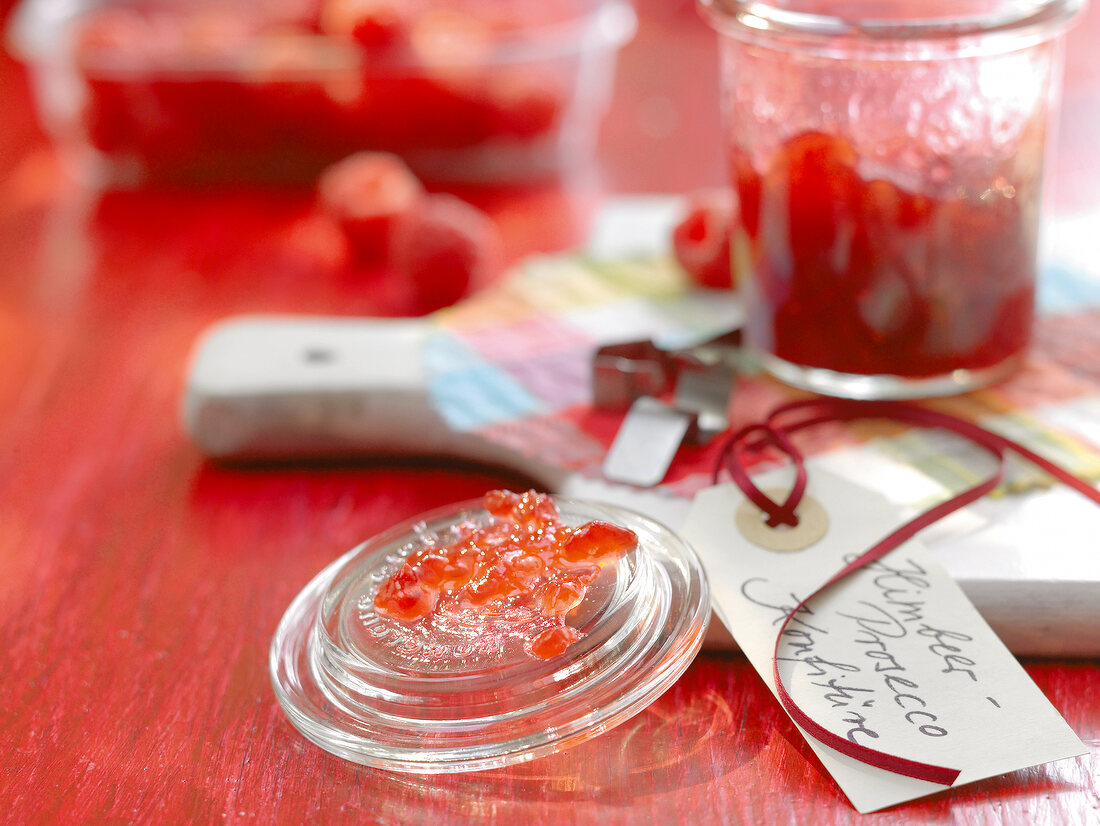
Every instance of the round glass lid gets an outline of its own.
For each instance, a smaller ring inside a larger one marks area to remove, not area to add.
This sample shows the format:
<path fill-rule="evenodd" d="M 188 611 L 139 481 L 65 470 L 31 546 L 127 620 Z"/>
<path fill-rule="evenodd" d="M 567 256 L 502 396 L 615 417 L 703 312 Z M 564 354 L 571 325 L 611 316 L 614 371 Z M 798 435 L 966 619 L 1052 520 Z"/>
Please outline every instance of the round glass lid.
<path fill-rule="evenodd" d="M 270 665 L 276 695 L 292 723 L 311 741 L 348 760 L 385 769 L 421 773 L 459 772 L 497 767 L 558 751 L 593 737 L 644 709 L 679 678 L 699 650 L 710 614 L 709 591 L 701 563 L 686 542 L 652 519 L 615 506 L 495 490 L 480 500 L 451 506 L 411 520 L 359 545 L 322 571 L 291 603 L 272 641 Z"/>

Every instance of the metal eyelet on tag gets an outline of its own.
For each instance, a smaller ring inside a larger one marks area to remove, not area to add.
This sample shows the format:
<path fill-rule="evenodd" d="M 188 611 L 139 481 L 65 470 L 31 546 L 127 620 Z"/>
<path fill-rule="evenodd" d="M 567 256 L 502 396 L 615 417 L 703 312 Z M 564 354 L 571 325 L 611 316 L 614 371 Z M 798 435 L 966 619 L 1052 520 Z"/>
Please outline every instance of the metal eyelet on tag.
<path fill-rule="evenodd" d="M 740 532 L 747 540 L 760 547 L 777 552 L 792 552 L 806 549 L 824 537 L 828 529 L 828 516 L 823 506 L 811 497 L 804 494 L 795 513 L 799 523 L 794 526 L 780 525 L 773 528 L 766 523 L 766 514 L 749 499 L 745 499 L 738 508 L 735 515 L 735 522 Z M 789 491 L 775 488 L 764 491 L 767 496 L 777 502 L 783 501 Z"/>

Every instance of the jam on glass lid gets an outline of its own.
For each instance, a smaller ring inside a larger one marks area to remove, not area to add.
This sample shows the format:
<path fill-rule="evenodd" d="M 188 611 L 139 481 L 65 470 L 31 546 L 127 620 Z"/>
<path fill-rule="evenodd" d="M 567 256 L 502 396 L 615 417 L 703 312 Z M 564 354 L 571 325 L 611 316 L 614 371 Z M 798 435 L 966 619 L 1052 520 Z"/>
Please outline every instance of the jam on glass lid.
<path fill-rule="evenodd" d="M 709 616 L 708 587 L 698 559 L 682 540 L 651 519 L 611 506 L 551 498 L 545 494 L 492 491 L 481 501 L 453 506 L 407 522 L 355 548 L 320 573 L 291 604 L 271 645 L 271 671 L 277 696 L 293 724 L 310 739 L 331 752 L 360 763 L 398 771 L 436 773 L 492 768 L 557 751 L 585 740 L 641 711 L 679 677 L 700 647 Z"/>

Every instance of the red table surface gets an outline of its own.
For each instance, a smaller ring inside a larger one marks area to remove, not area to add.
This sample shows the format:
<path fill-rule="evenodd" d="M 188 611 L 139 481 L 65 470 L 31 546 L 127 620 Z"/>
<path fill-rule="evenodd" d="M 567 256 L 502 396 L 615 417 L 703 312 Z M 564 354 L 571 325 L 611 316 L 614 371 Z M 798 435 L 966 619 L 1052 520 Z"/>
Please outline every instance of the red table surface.
<path fill-rule="evenodd" d="M 66 181 L 32 118 L 26 79 L 16 63 L 0 57 L 0 600 L 0 820 L 18 823 L 477 823 L 840 823 L 861 822 L 742 657 L 703 655 L 653 707 L 615 730 L 570 751 L 510 769 L 447 777 L 400 776 L 347 763 L 308 743 L 290 726 L 274 699 L 267 672 L 268 643 L 284 608 L 315 572 L 355 543 L 413 514 L 522 480 L 502 472 L 429 461 L 238 469 L 208 465 L 181 434 L 177 416 L 186 353 L 203 325 L 232 313 L 286 311 L 366 315 L 401 311 L 397 288 L 343 271 L 336 238 L 314 218 L 308 193 L 252 191 L 95 196 Z M 722 179 L 713 41 L 689 4 L 643 0 L 640 35 L 623 53 L 614 107 L 603 134 L 600 176 L 571 184 L 478 195 L 504 228 L 512 255 L 578 243 L 599 197 L 619 192 L 680 191 Z M 1090 747 L 1090 755 L 982 782 L 867 818 L 876 823 L 1097 823 L 1100 815 L 1100 662 L 1027 661 L 1025 668 Z M 1100 124 L 1100 9 L 1093 9 L 1070 39 L 1061 150 L 1055 170 L 1059 210 L 1097 207 L 1100 166 L 1095 150 Z"/>

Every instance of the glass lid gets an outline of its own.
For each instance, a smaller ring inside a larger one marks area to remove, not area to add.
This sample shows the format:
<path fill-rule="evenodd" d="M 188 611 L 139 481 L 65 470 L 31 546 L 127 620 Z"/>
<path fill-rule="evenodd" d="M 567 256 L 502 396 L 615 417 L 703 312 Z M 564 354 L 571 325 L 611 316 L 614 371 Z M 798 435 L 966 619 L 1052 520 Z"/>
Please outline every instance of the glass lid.
<path fill-rule="evenodd" d="M 389 770 L 422 773 L 460 772 L 498 767 L 568 748 L 619 724 L 645 708 L 677 680 L 699 651 L 711 610 L 705 573 L 693 550 L 669 529 L 642 515 L 610 505 L 497 491 L 480 500 L 450 506 L 408 521 L 360 545 L 326 568 L 298 595 L 284 615 L 272 643 L 270 665 L 276 695 L 292 723 L 311 741 L 348 760 Z"/>

